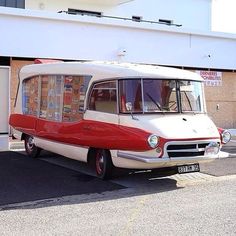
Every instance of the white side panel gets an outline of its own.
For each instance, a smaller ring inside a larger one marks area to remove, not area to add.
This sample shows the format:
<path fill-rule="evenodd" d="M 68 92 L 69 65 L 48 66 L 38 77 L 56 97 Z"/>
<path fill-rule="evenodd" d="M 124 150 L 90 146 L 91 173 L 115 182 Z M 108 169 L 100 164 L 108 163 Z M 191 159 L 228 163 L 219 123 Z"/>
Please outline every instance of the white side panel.
<path fill-rule="evenodd" d="M 35 142 L 36 146 L 40 147 L 45 150 L 53 152 L 67 157 L 73 159 L 85 162 L 87 162 L 87 157 L 88 149 L 72 145 L 68 145 L 57 142 L 53 142 L 48 140 L 37 138 L 35 138 Z"/>
<path fill-rule="evenodd" d="M 86 112 L 84 114 L 84 119 L 87 120 L 91 120 L 95 121 L 108 123 L 113 124 L 118 124 L 119 121 L 118 114 L 113 114 L 102 112 L 86 110 Z"/>

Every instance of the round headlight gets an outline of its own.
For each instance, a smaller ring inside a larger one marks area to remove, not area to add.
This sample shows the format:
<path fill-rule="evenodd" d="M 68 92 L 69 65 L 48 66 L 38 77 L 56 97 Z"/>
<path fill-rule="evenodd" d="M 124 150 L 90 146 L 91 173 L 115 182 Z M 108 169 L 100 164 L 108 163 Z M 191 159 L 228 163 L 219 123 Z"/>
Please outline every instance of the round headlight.
<path fill-rule="evenodd" d="M 228 143 L 231 139 L 231 135 L 229 131 L 225 130 L 222 134 L 222 143 L 224 144 Z"/>
<path fill-rule="evenodd" d="M 153 134 L 149 136 L 148 139 L 148 143 L 151 148 L 156 148 L 159 142 L 159 137 L 156 135 Z"/>

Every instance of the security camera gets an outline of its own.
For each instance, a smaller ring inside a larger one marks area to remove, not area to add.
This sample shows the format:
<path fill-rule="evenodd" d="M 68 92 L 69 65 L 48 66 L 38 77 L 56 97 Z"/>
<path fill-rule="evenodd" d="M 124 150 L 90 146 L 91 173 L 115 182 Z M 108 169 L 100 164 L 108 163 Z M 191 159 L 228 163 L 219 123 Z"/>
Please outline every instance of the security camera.
<path fill-rule="evenodd" d="M 120 56 L 125 56 L 126 54 L 126 49 L 121 49 L 119 50 L 117 55 Z"/>

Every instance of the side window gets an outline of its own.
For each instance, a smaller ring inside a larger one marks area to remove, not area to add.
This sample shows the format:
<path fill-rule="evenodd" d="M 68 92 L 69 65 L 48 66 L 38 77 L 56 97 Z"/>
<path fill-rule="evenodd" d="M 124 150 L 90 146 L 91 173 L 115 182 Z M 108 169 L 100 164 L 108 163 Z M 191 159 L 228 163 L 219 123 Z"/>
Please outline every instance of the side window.
<path fill-rule="evenodd" d="M 117 94 L 116 81 L 110 81 L 108 82 L 103 82 L 95 84 L 90 95 L 89 103 L 88 108 L 89 110 L 93 110 L 98 111 L 109 113 L 117 113 Z"/>
<path fill-rule="evenodd" d="M 22 95 L 23 101 L 22 100 L 23 106 L 23 114 L 37 116 L 38 114 L 39 96 L 38 98 L 39 92 L 39 77 L 37 76 L 24 80 L 23 83 L 23 97 Z"/>
<path fill-rule="evenodd" d="M 40 113 L 40 117 L 45 119 L 57 121 L 61 121 L 61 112 L 62 100 L 62 96 L 63 88 L 62 90 L 63 80 L 63 76 L 57 75 L 59 76 L 55 76 L 43 75 L 45 76 L 41 76 L 41 96 Z"/>
<path fill-rule="evenodd" d="M 119 83 L 120 103 L 120 112 L 125 113 L 127 113 L 126 103 L 131 103 L 133 112 L 142 112 L 143 110 L 142 103 L 142 99 L 141 80 L 139 79 L 128 79 L 124 80 L 120 80 Z"/>
<path fill-rule="evenodd" d="M 64 86 L 63 91 L 64 89 L 63 100 L 62 120 L 66 122 L 71 122 L 82 119 L 82 113 L 84 109 L 84 101 L 86 89 L 85 91 L 86 84 L 85 86 L 86 81 L 86 77 L 84 76 L 65 76 L 64 81 Z"/>
<path fill-rule="evenodd" d="M 77 121 L 82 119 L 82 114 L 84 107 L 84 103 L 85 93 L 91 76 L 73 76 L 67 75 L 69 76 L 59 75 L 45 75 L 41 77 L 41 94 L 40 113 L 40 117 L 48 120 L 70 122 Z"/>

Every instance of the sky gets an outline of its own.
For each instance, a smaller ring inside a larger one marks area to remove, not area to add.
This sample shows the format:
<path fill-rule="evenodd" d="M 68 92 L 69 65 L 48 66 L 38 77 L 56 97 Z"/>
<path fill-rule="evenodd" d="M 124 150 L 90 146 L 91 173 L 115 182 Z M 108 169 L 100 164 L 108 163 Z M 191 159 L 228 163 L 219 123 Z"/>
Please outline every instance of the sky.
<path fill-rule="evenodd" d="M 223 32 L 232 33 L 236 34 L 236 0 L 212 0 L 212 30 L 215 31 L 219 31 Z"/>

